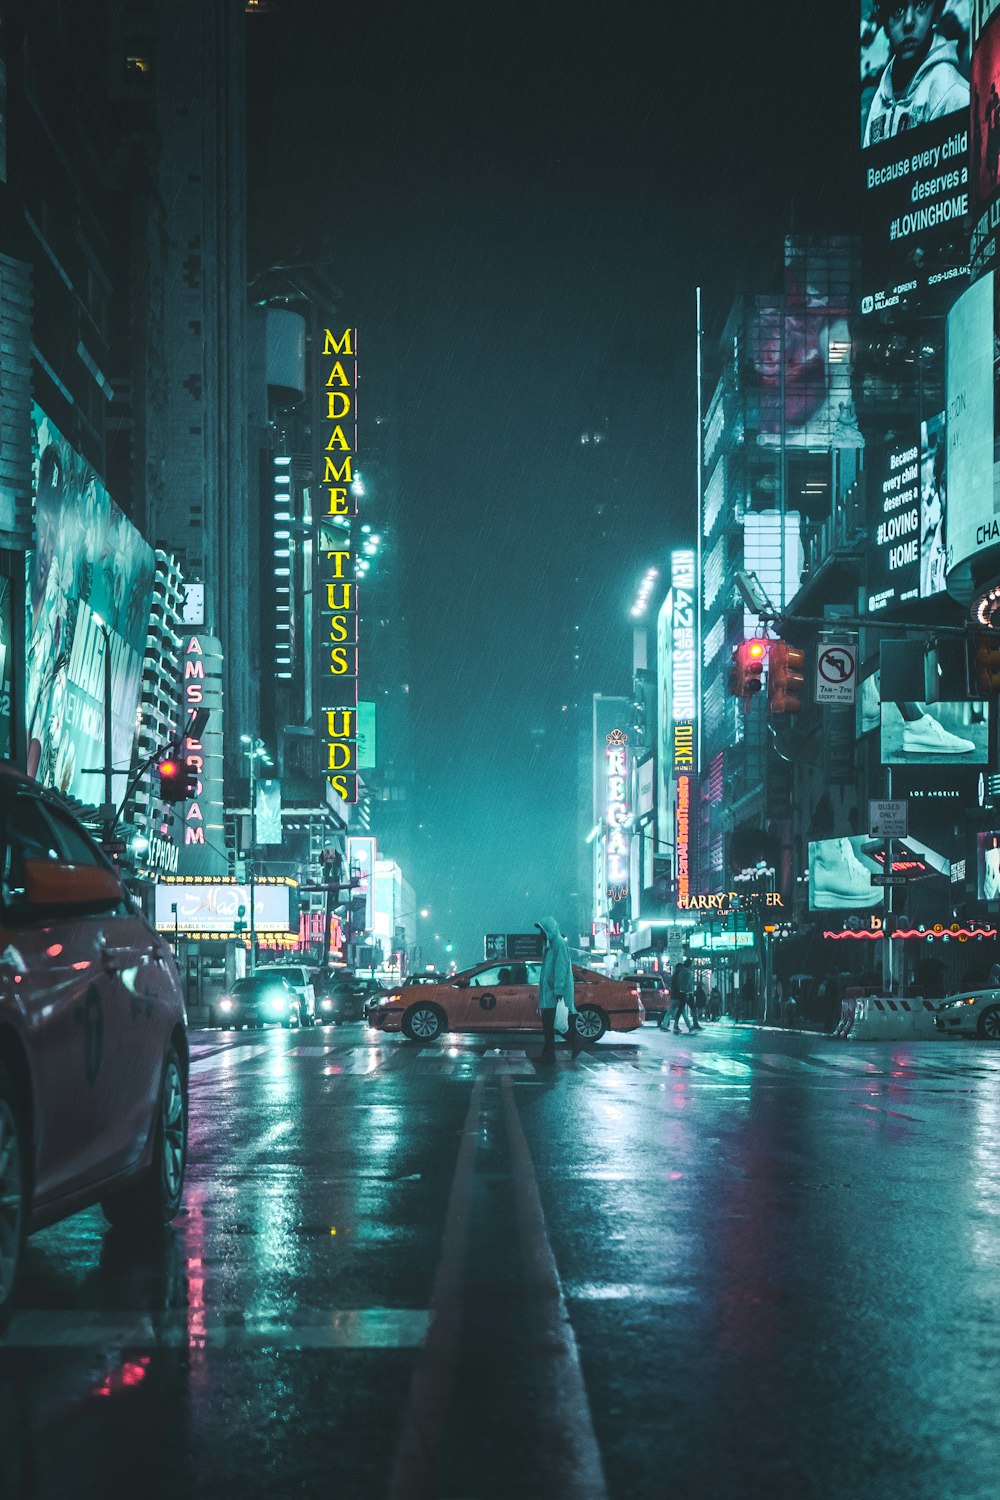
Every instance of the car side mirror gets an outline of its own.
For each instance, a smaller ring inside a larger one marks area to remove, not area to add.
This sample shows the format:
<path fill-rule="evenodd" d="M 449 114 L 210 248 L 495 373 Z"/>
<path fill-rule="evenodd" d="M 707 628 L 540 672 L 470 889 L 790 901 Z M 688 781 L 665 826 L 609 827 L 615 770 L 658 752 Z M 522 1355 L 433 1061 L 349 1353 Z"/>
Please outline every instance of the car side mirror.
<path fill-rule="evenodd" d="M 25 879 L 25 900 L 29 906 L 45 910 L 73 909 L 83 911 L 90 909 L 98 911 L 113 907 L 124 899 L 120 881 L 114 872 L 100 866 L 75 864 L 61 861 L 27 859 L 24 863 Z"/>
<path fill-rule="evenodd" d="M 469 987 L 469 979 L 458 979 L 454 981 L 455 988 L 464 989 Z"/>

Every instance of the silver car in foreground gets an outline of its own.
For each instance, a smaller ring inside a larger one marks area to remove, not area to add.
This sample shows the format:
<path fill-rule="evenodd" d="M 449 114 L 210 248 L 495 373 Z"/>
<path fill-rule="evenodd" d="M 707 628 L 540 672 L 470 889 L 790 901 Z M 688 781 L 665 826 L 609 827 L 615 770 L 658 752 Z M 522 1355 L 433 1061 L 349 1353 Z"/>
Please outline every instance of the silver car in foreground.
<path fill-rule="evenodd" d="M 935 1026 L 938 1032 L 946 1035 L 972 1037 L 989 1040 L 1000 1040 L 1000 989 L 994 988 L 980 990 L 970 990 L 948 997 L 939 1004 L 935 1018 Z"/>

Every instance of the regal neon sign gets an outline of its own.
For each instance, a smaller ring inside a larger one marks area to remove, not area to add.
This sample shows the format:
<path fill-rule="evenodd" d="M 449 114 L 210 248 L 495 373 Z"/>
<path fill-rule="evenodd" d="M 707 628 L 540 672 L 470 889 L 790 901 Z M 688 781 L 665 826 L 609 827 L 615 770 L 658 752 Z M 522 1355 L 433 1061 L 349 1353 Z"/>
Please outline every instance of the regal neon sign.
<path fill-rule="evenodd" d="M 630 755 L 627 735 L 618 727 L 606 736 L 605 765 L 605 817 L 608 828 L 606 844 L 606 873 L 608 898 L 613 902 L 626 899 L 629 892 L 629 835 L 627 831 L 631 820 L 629 804 L 629 785 Z"/>

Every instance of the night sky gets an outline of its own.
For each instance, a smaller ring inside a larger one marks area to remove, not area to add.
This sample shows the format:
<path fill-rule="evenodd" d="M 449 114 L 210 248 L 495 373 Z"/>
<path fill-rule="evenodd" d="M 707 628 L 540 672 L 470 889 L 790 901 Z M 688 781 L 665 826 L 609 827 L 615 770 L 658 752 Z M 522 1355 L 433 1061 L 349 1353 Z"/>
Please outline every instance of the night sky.
<path fill-rule="evenodd" d="M 575 878 L 574 763 L 561 706 L 572 696 L 567 624 L 580 622 L 583 692 L 627 692 L 631 663 L 629 607 L 643 570 L 694 537 L 695 285 L 704 287 L 706 331 L 717 331 L 736 293 L 775 285 L 785 232 L 850 231 L 859 166 L 856 6 L 663 5 L 298 3 L 278 0 L 275 13 L 250 25 L 251 267 L 311 257 L 331 264 L 369 360 L 367 381 L 396 402 L 406 565 L 399 608 L 409 620 L 421 844 L 410 878 L 463 963 L 479 958 L 484 930 L 518 930 L 550 911 L 568 924 Z M 580 480 L 579 432 L 606 421 L 620 521 L 612 543 L 597 538 Z M 579 586 L 567 577 L 571 555 L 581 558 Z"/>

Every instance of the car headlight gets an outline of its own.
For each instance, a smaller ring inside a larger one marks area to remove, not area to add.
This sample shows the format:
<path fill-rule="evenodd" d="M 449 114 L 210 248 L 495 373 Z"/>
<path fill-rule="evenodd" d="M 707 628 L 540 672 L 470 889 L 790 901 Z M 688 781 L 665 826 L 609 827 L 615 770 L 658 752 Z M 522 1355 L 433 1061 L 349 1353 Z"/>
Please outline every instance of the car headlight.
<path fill-rule="evenodd" d="M 945 1004 L 940 1008 L 945 1010 L 955 1009 L 976 1003 L 973 997 L 969 997 L 951 1001 Z"/>
<path fill-rule="evenodd" d="M 272 993 L 268 998 L 272 1007 L 277 1008 L 286 1008 L 289 1003 L 288 997 L 278 993 Z"/>
<path fill-rule="evenodd" d="M 231 996 L 223 996 L 219 1002 L 219 1010 L 226 1012 L 232 1012 L 235 1008 L 235 1002 Z"/>
<path fill-rule="evenodd" d="M 327 997 L 321 1001 L 321 1009 L 325 1011 L 330 1011 L 333 1007 L 333 1002 L 331 998 Z"/>

